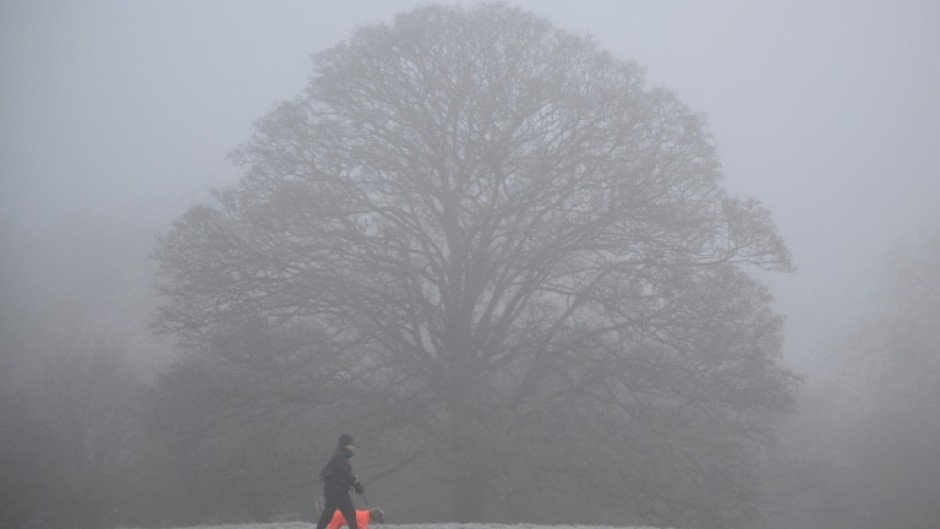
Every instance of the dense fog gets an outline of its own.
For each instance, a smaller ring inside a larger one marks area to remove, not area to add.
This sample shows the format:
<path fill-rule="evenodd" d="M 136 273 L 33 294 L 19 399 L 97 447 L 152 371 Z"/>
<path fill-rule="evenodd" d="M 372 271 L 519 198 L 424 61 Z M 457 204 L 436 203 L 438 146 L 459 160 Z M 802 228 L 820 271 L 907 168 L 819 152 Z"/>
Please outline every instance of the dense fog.
<path fill-rule="evenodd" d="M 504 4 L 356 0 L 347 2 L 13 2 L 0 4 L 0 460 L 0 525 L 15 527 L 157 526 L 315 518 L 316 473 L 342 431 L 354 431 L 361 448 L 353 461 L 372 498 L 403 523 L 472 521 L 709 527 L 936 527 L 940 481 L 940 143 L 940 8 L 928 1 L 878 2 L 511 1 Z M 471 199 L 438 226 L 428 220 L 449 207 L 444 194 L 414 206 L 435 174 L 465 171 L 487 183 L 503 177 L 505 190 L 466 189 Z M 453 121 L 453 159 L 431 164 L 408 130 L 436 149 L 451 145 L 407 109 L 437 109 L 437 101 L 465 106 Z M 550 103 L 518 129 L 544 136 L 499 141 L 505 104 L 525 115 L 529 88 Z M 426 233 L 382 214 L 397 207 L 432 225 Z M 441 80 L 402 68 L 386 55 L 432 64 Z M 503 199 L 509 206 L 547 202 L 557 214 L 497 209 Z M 469 314 L 447 307 L 482 281 Z M 341 231 L 335 210 L 373 207 Z M 561 184 L 556 196 L 525 179 L 532 173 Z M 388 315 L 395 299 L 417 299 L 413 313 Z M 507 76 L 512 46 L 533 51 Z M 645 170 L 652 176 L 623 184 L 607 175 Z M 438 243 L 445 262 L 471 271 L 437 271 Z M 495 246 L 473 275 L 487 233 Z M 448 92 L 466 58 L 469 81 Z M 468 390 L 433 388 L 463 376 Z M 557 263 L 539 268 L 557 241 Z M 472 358 L 446 360 L 466 346 Z M 389 175 L 412 177 L 399 187 Z M 605 221 L 610 231 L 587 230 Z"/>

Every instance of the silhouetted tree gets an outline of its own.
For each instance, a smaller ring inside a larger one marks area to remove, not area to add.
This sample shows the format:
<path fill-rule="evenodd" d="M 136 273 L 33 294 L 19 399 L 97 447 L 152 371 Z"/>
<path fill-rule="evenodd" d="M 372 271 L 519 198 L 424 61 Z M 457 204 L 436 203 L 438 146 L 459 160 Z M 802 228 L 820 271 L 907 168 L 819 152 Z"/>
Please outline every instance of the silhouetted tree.
<path fill-rule="evenodd" d="M 21 393 L 12 392 L 7 386 L 0 386 L 0 468 L 5 469 L 0 475 L 0 496 L 3 500 L 0 504 L 0 527 L 24 527 L 37 524 L 41 519 L 44 510 L 43 499 L 46 495 L 48 480 L 39 463 L 43 454 L 43 440 L 31 409 L 31 402 Z"/>
<path fill-rule="evenodd" d="M 398 17 L 393 25 L 363 28 L 349 41 L 317 55 L 314 74 L 303 96 L 281 105 L 256 124 L 250 141 L 233 155 L 248 169 L 243 181 L 183 215 L 159 244 L 159 287 L 167 299 L 156 325 L 192 347 L 202 347 L 223 328 L 244 317 L 264 319 L 266 325 L 315 327 L 329 338 L 307 351 L 313 360 L 341 364 L 343 391 L 373 409 L 394 412 L 397 426 L 412 429 L 453 466 L 454 517 L 459 520 L 482 519 L 486 494 L 512 466 L 534 470 L 541 462 L 527 460 L 525 442 L 555 455 L 571 453 L 558 471 L 634 502 L 659 516 L 735 519 L 717 514 L 731 504 L 723 498 L 675 492 L 719 484 L 747 440 L 762 435 L 766 417 L 784 406 L 794 379 L 778 366 L 781 326 L 767 291 L 745 273 L 743 266 L 788 271 L 790 258 L 767 213 L 756 201 L 731 198 L 722 188 L 719 161 L 701 121 L 666 90 L 647 87 L 639 66 L 612 58 L 587 39 L 559 31 L 541 19 L 499 4 L 474 8 L 426 7 Z M 652 465 L 642 475 L 663 478 L 655 497 L 644 497 L 626 476 L 640 464 L 640 449 L 659 451 L 662 463 L 685 451 L 685 462 L 665 470 Z M 672 435 L 693 431 L 714 449 Z M 582 444 L 588 428 L 605 427 L 593 443 Z M 596 473 L 612 457 L 618 472 Z"/>
<path fill-rule="evenodd" d="M 829 395 L 822 413 L 823 424 L 816 436 L 825 440 L 830 467 L 819 477 L 823 501 L 810 507 L 814 516 L 829 528 L 874 528 L 894 525 L 925 529 L 936 525 L 940 512 L 936 499 L 940 489 L 940 318 L 940 236 L 936 235 L 914 248 L 904 248 L 892 253 L 880 290 L 877 307 L 831 351 L 831 372 L 819 382 Z"/>
<path fill-rule="evenodd" d="M 143 431 L 138 420 L 138 405 L 143 389 L 133 368 L 121 355 L 121 348 L 108 339 L 97 337 L 78 337 L 73 343 L 45 356 L 38 378 L 29 389 L 6 397 L 0 413 L 0 425 L 3 431 L 2 455 L 11 458 L 3 473 L 4 505 L 1 518 L 15 526 L 76 527 L 104 527 L 126 523 L 132 515 L 130 506 L 139 474 L 137 447 Z"/>
<path fill-rule="evenodd" d="M 237 326 L 222 329 L 200 349 L 172 364 L 157 377 L 147 399 L 147 422 L 158 442 L 165 464 L 163 480 L 168 489 L 161 492 L 166 512 L 175 523 L 189 524 L 230 522 L 242 520 L 267 521 L 281 508 L 304 507 L 286 504 L 294 492 L 305 491 L 304 503 L 312 510 L 318 487 L 317 476 L 321 462 L 330 455 L 335 439 L 333 424 L 324 413 L 314 414 L 323 407 L 335 406 L 345 390 L 340 364 L 329 362 L 317 333 L 299 328 L 271 327 L 256 319 L 240 321 Z"/>

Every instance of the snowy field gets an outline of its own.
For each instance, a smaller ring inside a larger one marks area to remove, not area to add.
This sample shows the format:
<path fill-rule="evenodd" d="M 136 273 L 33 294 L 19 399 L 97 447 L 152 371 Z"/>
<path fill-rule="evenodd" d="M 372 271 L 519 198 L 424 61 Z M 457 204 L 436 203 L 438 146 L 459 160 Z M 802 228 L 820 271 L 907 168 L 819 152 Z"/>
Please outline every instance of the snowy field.
<path fill-rule="evenodd" d="M 656 529 L 651 527 L 631 526 L 627 527 L 572 525 L 553 525 L 519 524 L 508 525 L 504 524 L 469 523 L 444 523 L 422 524 L 373 524 L 369 525 L 370 529 Z M 205 526 L 197 526 L 184 529 L 315 529 L 315 524 L 299 522 L 287 522 L 285 523 L 255 524 L 227 525 Z"/>

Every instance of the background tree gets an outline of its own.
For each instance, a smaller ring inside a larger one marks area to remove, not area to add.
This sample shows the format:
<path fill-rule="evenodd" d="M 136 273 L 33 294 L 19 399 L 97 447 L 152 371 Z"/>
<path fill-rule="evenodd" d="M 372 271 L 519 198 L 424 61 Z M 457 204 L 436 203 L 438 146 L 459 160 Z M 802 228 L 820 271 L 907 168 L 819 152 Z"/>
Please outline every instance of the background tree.
<path fill-rule="evenodd" d="M 123 348 L 117 342 L 97 336 L 75 338 L 74 343 L 44 357 L 37 383 L 27 391 L 4 395 L 0 409 L 0 446 L 5 460 L 3 478 L 0 483 L 4 499 L 0 520 L 11 526 L 80 527 L 101 527 L 130 522 L 140 473 L 138 448 L 143 438 L 138 405 L 143 392 L 135 369 L 120 355 Z"/>
<path fill-rule="evenodd" d="M 23 394 L 14 393 L 5 386 L 0 386 L 0 464 L 5 470 L 0 476 L 0 495 L 4 500 L 0 505 L 0 525 L 7 527 L 21 527 L 36 523 L 40 519 L 43 508 L 42 499 L 45 495 L 46 483 L 43 475 L 38 470 L 41 453 L 41 436 L 30 413 L 30 404 Z"/>
<path fill-rule="evenodd" d="M 780 425 L 780 448 L 766 467 L 762 482 L 772 497 L 765 510 L 771 514 L 760 527 L 776 529 L 843 528 L 872 528 L 898 524 L 907 527 L 932 527 L 938 518 L 936 476 L 940 474 L 940 425 L 937 420 L 940 401 L 940 334 L 936 325 L 940 311 L 940 237 L 935 235 L 914 246 L 901 247 L 891 252 L 867 315 L 824 348 L 826 362 L 802 393 L 797 412 Z"/>
<path fill-rule="evenodd" d="M 283 104 L 256 124 L 250 141 L 234 155 L 248 169 L 243 181 L 183 215 L 158 247 L 160 287 L 167 300 L 156 325 L 196 349 L 245 316 L 263 320 L 266 326 L 317 329 L 328 339 L 307 350 L 314 362 L 338 362 L 343 391 L 367 417 L 395 413 L 386 427 L 415 435 L 438 460 L 452 465 L 453 516 L 458 520 L 482 519 L 486 496 L 519 488 L 510 477 L 558 472 L 632 503 L 632 516 L 728 526 L 743 517 L 751 502 L 739 493 L 741 474 L 725 463 L 747 455 L 746 447 L 765 434 L 766 418 L 783 407 L 794 379 L 779 367 L 780 321 L 770 308 L 770 295 L 742 270 L 748 265 L 776 271 L 791 268 L 788 255 L 765 210 L 753 200 L 737 200 L 724 193 L 716 152 L 698 117 L 665 90 L 647 87 L 637 65 L 614 59 L 586 39 L 557 30 L 545 21 L 500 4 L 474 8 L 426 7 L 398 17 L 393 25 L 364 28 L 349 41 L 317 55 L 314 74 L 303 96 Z M 660 451 L 652 463 L 644 458 L 645 451 Z"/>
<path fill-rule="evenodd" d="M 273 515 L 285 512 L 315 518 L 314 500 L 319 493 L 318 468 L 331 453 L 335 428 L 314 431 L 310 425 L 328 426 L 344 390 L 340 365 L 328 362 L 326 354 L 312 355 L 310 350 L 319 346 L 323 338 L 303 329 L 273 328 L 258 320 L 242 320 L 237 326 L 223 328 L 202 348 L 174 363 L 157 377 L 147 399 L 147 423 L 158 443 L 159 460 L 165 461 L 161 482 L 167 486 L 154 495 L 162 498 L 160 510 L 176 513 L 178 522 L 189 524 L 270 520 Z"/>
<path fill-rule="evenodd" d="M 819 463 L 811 481 L 802 485 L 816 493 L 793 506 L 801 510 L 807 522 L 801 525 L 786 523 L 787 527 L 873 528 L 894 525 L 916 528 L 932 527 L 940 515 L 936 500 L 939 491 L 936 478 L 940 471 L 940 343 L 940 236 L 935 235 L 916 247 L 900 248 L 891 255 L 876 300 L 876 308 L 829 350 L 829 370 L 815 383 L 802 415 L 816 422 L 804 428 L 809 432 L 790 444 Z"/>

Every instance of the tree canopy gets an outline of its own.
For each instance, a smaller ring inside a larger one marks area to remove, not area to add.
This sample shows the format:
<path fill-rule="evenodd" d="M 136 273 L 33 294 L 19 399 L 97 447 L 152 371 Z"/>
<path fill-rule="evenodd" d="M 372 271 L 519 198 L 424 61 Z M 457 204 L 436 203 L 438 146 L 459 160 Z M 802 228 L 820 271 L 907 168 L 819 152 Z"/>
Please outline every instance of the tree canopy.
<path fill-rule="evenodd" d="M 453 468 L 454 516 L 459 520 L 482 519 L 487 496 L 511 497 L 546 475 L 599 490 L 641 519 L 729 526 L 752 514 L 745 469 L 749 447 L 766 433 L 767 418 L 786 406 L 795 378 L 778 364 L 782 324 L 767 290 L 747 273 L 749 267 L 781 272 L 791 269 L 790 257 L 767 212 L 757 201 L 736 199 L 725 192 L 717 151 L 702 121 L 669 91 L 648 86 L 638 65 L 612 57 L 587 38 L 556 29 L 545 20 L 501 4 L 471 8 L 430 6 L 398 16 L 393 24 L 367 27 L 318 56 L 306 91 L 256 122 L 249 140 L 232 155 L 247 169 L 241 181 L 183 215 L 158 244 L 159 287 L 166 300 L 155 325 L 197 351 L 247 322 L 310 339 L 292 350 L 324 366 L 307 372 L 366 414 L 370 409 L 392 414 L 382 428 L 407 430 Z M 545 502 L 550 490 L 526 501 Z M 311 407 L 335 401 L 311 399 Z"/>

